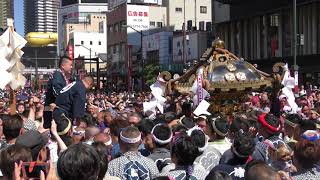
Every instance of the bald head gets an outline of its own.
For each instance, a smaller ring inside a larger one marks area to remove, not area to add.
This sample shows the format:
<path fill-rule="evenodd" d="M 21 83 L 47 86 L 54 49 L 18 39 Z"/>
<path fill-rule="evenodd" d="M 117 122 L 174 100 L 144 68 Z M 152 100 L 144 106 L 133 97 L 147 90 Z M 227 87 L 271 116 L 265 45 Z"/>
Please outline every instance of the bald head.
<path fill-rule="evenodd" d="M 90 76 L 85 76 L 82 81 L 86 88 L 87 89 L 91 89 L 93 87 L 94 81 L 92 77 Z"/>

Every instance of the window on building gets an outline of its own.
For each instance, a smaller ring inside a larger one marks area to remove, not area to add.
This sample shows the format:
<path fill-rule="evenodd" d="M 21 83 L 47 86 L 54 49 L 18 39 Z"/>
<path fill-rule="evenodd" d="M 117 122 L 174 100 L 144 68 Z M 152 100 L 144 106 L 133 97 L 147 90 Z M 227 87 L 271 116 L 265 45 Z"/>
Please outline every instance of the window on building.
<path fill-rule="evenodd" d="M 155 27 L 155 22 L 154 21 L 150 21 L 150 25 L 151 27 Z"/>
<path fill-rule="evenodd" d="M 180 47 L 180 41 L 177 42 L 177 47 Z"/>
<path fill-rule="evenodd" d="M 207 13 L 207 7 L 205 6 L 200 6 L 200 13 L 205 14 Z"/>
<path fill-rule="evenodd" d="M 114 25 L 114 30 L 115 32 L 119 32 L 119 23 L 118 23 Z"/>
<path fill-rule="evenodd" d="M 94 44 L 92 43 L 94 42 L 90 41 L 90 45 Z"/>
<path fill-rule="evenodd" d="M 157 27 L 162 28 L 162 22 L 157 22 Z"/>
<path fill-rule="evenodd" d="M 120 25 L 119 31 L 125 31 L 127 29 L 123 27 L 126 25 L 126 21 L 122 21 L 121 20 Z"/>
<path fill-rule="evenodd" d="M 182 8 L 178 7 L 176 7 L 175 10 L 177 12 L 182 12 Z"/>
<path fill-rule="evenodd" d="M 168 40 L 169 44 L 168 49 L 169 47 L 169 54 L 172 54 L 172 37 L 169 37 Z"/>
<path fill-rule="evenodd" d="M 118 55 L 120 51 L 120 44 L 118 44 L 115 46 L 116 52 Z"/>
<path fill-rule="evenodd" d="M 112 47 L 113 53 L 114 54 L 116 54 L 116 46 L 114 46 Z"/>
<path fill-rule="evenodd" d="M 113 32 L 113 26 L 111 25 L 109 26 L 108 27 L 108 32 Z"/>
<path fill-rule="evenodd" d="M 101 45 L 101 41 L 100 42 L 99 40 L 98 45 Z"/>
<path fill-rule="evenodd" d="M 181 56 L 182 54 L 181 48 L 180 50 L 179 48 L 178 56 Z"/>
<path fill-rule="evenodd" d="M 111 55 L 112 49 L 112 47 L 110 45 L 107 49 L 107 54 L 110 55 Z"/>
<path fill-rule="evenodd" d="M 100 22 L 99 23 L 99 33 L 104 33 L 104 23 L 106 22 L 102 21 Z"/>
<path fill-rule="evenodd" d="M 84 45 L 84 41 L 81 41 L 81 45 Z"/>
<path fill-rule="evenodd" d="M 272 14 L 270 17 L 270 26 L 273 27 L 278 27 L 279 25 L 279 15 L 277 14 Z"/>

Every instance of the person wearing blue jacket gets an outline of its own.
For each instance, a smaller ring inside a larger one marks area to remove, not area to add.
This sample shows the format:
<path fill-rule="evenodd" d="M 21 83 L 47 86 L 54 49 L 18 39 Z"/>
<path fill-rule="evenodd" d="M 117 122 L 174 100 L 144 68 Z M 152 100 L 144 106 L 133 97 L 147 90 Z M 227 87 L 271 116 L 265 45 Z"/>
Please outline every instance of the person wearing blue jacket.
<path fill-rule="evenodd" d="M 56 97 L 58 96 L 60 92 L 64 87 L 70 83 L 70 81 L 69 77 L 71 76 L 72 66 L 73 61 L 66 57 L 62 57 L 59 64 L 59 69 L 53 73 L 52 77 L 48 82 L 45 101 L 45 106 L 49 106 L 50 104 L 55 102 Z"/>
<path fill-rule="evenodd" d="M 92 88 L 93 84 L 93 78 L 89 76 L 85 76 L 82 81 L 75 81 L 71 83 L 65 87 L 61 90 L 59 96 L 57 97 L 55 102 L 56 106 L 53 112 L 53 117 L 57 124 L 57 128 L 61 135 L 65 134 L 71 126 L 71 125 L 75 119 L 76 120 L 82 118 L 85 114 L 86 92 L 88 90 Z"/>

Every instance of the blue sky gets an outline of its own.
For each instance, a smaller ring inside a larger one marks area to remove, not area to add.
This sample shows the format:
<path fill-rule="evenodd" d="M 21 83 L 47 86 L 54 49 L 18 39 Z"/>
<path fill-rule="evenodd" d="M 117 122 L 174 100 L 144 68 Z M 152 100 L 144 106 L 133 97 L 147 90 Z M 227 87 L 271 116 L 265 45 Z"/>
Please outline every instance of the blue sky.
<path fill-rule="evenodd" d="M 23 9 L 23 0 L 14 0 L 14 18 L 16 31 L 21 35 L 24 36 L 24 19 L 23 12 L 24 14 Z"/>

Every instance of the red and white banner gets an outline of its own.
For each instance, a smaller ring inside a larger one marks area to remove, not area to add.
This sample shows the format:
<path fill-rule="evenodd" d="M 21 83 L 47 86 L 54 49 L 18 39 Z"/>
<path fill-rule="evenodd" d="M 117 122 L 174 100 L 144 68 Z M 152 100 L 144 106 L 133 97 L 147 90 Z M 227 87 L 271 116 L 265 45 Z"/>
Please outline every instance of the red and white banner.
<path fill-rule="evenodd" d="M 201 68 L 197 76 L 197 93 L 198 105 L 204 98 L 202 85 L 203 83 L 203 75 L 202 70 Z"/>

